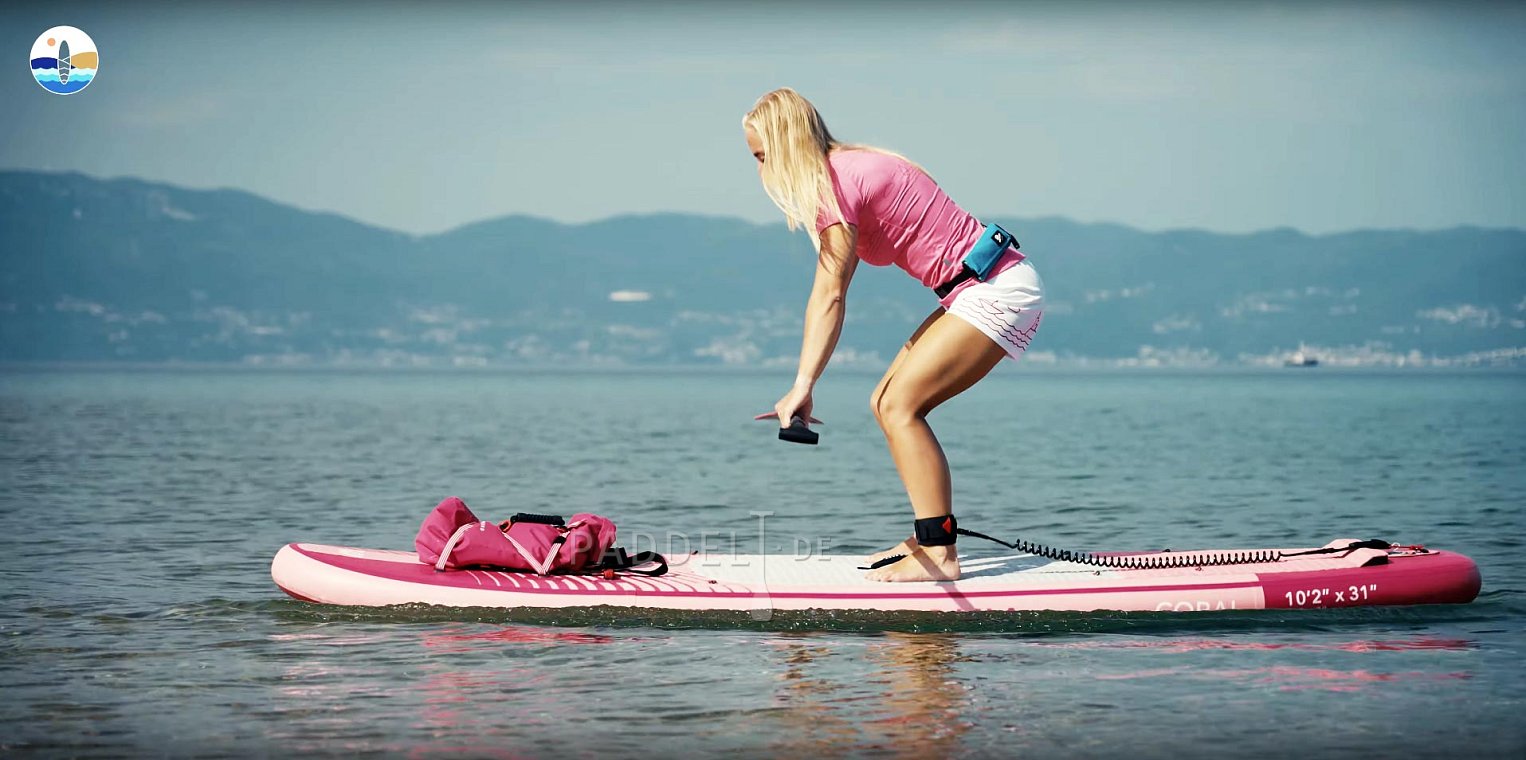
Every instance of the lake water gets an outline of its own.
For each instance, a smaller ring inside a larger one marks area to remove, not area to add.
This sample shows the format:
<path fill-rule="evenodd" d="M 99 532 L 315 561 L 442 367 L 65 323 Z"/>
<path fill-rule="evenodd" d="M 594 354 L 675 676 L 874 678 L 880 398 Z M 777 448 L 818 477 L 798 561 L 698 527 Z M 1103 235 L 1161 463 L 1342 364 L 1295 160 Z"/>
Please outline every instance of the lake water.
<path fill-rule="evenodd" d="M 270 582 L 269 559 L 289 540 L 409 549 L 420 519 L 445 495 L 461 495 L 481 516 L 590 510 L 615 518 L 624 534 L 708 531 L 757 549 L 756 511 L 772 511 L 763 543 L 829 540 L 834 551 L 869 553 L 907 535 L 911 512 L 866 403 L 875 375 L 829 374 L 818 393 L 821 446 L 785 445 L 750 415 L 769 408 L 789 383 L 786 375 L 703 372 L 436 373 L 7 370 L 0 374 L 0 613 L 0 750 L 71 756 L 324 754 L 529 757 L 634 750 L 694 755 L 963 756 L 1366 756 L 1389 752 L 1526 756 L 1526 514 L 1526 375 L 1519 373 L 1363 373 L 1330 371 L 1086 372 L 1009 365 L 932 416 L 953 465 L 957 512 L 966 528 L 1085 550 L 1319 545 L 1338 537 L 1374 537 L 1460 550 L 1482 566 L 1484 591 L 1473 605 L 1227 613 L 777 614 L 773 617 L 600 609 L 578 612 L 334 608 L 291 601 Z"/>

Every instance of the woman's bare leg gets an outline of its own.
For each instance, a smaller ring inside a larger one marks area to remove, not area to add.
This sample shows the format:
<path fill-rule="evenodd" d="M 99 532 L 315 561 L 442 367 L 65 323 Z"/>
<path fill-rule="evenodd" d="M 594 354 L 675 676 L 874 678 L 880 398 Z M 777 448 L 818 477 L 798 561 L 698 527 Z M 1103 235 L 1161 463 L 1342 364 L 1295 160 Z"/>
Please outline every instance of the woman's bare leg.
<path fill-rule="evenodd" d="M 917 518 L 935 517 L 951 514 L 951 484 L 946 457 L 925 418 L 934 408 L 973 385 L 995 367 L 1005 355 L 1005 349 L 960 317 L 945 314 L 934 319 L 908 351 L 880 390 L 874 410 Z M 873 580 L 898 581 L 957 580 L 960 571 L 954 545 L 937 547 L 915 547 L 906 558 L 867 574 Z"/>
<path fill-rule="evenodd" d="M 923 321 L 903 345 L 872 393 L 870 401 L 871 410 L 878 419 L 880 401 L 886 387 L 911 349 L 931 325 L 946 312 L 941 306 L 936 308 Z M 868 564 L 872 564 L 886 557 L 908 554 L 918 546 L 914 536 L 889 549 L 870 555 L 867 560 Z"/>

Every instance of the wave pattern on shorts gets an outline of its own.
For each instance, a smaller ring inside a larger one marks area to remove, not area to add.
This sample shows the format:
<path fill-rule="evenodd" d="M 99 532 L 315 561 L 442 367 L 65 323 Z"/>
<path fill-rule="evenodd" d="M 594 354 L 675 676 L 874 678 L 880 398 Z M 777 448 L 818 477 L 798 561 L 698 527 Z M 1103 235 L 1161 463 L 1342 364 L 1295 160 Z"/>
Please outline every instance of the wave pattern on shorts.
<path fill-rule="evenodd" d="M 955 309 L 959 313 L 974 319 L 988 328 L 1005 343 L 1022 351 L 1026 350 L 1040 323 L 1042 312 L 1035 314 L 1032 323 L 1026 328 L 1017 327 L 1025 310 L 1014 307 L 1008 307 L 987 298 L 975 298 L 974 305 L 961 308 L 956 304 Z"/>

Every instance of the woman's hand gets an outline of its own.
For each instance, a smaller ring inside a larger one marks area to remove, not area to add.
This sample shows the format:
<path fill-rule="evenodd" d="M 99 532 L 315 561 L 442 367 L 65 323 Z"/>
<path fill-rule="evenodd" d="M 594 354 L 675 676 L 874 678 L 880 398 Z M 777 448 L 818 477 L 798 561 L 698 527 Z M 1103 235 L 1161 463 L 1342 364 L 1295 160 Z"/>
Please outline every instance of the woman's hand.
<path fill-rule="evenodd" d="M 811 415 L 813 406 L 812 389 L 809 385 L 802 386 L 797 384 L 776 403 L 775 410 L 781 428 L 789 427 L 792 417 L 799 417 L 808 421 L 816 421 Z"/>

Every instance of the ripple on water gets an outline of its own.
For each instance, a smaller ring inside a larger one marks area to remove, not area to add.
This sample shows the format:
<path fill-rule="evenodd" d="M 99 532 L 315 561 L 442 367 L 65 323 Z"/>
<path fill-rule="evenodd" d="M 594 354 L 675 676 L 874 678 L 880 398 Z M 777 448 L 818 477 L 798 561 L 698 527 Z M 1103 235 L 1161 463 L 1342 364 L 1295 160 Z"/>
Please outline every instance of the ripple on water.
<path fill-rule="evenodd" d="M 736 531 L 743 549 L 756 540 L 754 510 L 771 511 L 770 530 L 813 538 L 823 524 L 840 551 L 873 551 L 905 536 L 911 510 L 862 399 L 878 377 L 836 376 L 818 392 L 818 407 L 843 410 L 814 452 L 781 445 L 749 420 L 752 407 L 778 397 L 780 377 L 764 376 L 172 373 L 12 375 L 0 390 L 0 514 L 8 515 L 0 643 L 0 724 L 8 748 L 58 755 L 189 754 L 564 755 L 567 719 L 597 709 L 600 721 L 579 723 L 575 746 L 588 753 L 642 748 L 688 755 L 892 755 L 933 735 L 950 754 L 980 756 L 1137 753 L 1188 757 L 1211 745 L 1255 755 L 1367 756 L 1373 735 L 1412 746 L 1468 746 L 1476 756 L 1519 756 L 1526 583 L 1523 383 L 1521 378 L 1232 375 L 1018 375 L 995 379 L 940 408 L 933 422 L 952 464 L 960 521 L 990 534 L 1083 549 L 1318 544 L 1340 535 L 1371 535 L 1462 550 L 1483 567 L 1484 591 L 1471 606 L 1194 613 L 973 613 L 778 612 L 771 616 L 628 609 L 526 610 L 325 607 L 282 598 L 267 575 L 274 550 L 290 540 L 407 548 L 423 514 L 446 494 L 460 495 L 485 515 L 592 508 L 615 516 L 625 533 Z"/>

